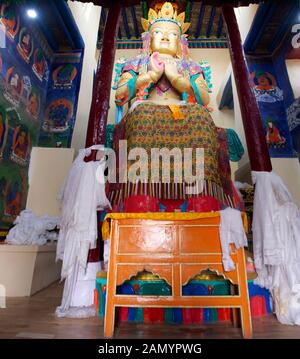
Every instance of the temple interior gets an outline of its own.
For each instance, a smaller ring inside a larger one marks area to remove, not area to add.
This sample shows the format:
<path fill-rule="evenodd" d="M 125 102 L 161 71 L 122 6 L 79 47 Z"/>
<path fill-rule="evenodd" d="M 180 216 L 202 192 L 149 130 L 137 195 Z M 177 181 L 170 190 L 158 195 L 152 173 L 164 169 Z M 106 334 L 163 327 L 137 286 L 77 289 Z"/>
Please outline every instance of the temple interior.
<path fill-rule="evenodd" d="M 299 1 L 219 0 L 127 0 L 123 1 L 23 0 L 0 0 L 0 338 L 57 339 L 199 339 L 300 339 L 300 6 Z"/>

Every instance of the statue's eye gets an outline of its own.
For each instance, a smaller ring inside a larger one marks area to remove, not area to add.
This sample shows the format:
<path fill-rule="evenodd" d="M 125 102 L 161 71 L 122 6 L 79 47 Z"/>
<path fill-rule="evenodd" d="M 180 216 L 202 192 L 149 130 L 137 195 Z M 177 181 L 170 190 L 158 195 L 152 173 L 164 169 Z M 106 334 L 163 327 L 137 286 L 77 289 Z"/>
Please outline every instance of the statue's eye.
<path fill-rule="evenodd" d="M 154 30 L 154 34 L 159 35 L 157 34 L 162 34 L 162 32 L 158 30 Z"/>

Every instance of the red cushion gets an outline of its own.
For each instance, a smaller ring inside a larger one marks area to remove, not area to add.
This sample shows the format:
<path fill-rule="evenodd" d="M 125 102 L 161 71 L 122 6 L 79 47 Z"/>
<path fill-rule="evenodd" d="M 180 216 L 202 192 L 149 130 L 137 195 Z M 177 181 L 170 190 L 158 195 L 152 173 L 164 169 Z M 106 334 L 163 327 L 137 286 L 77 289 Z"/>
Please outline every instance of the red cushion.
<path fill-rule="evenodd" d="M 135 195 L 137 196 L 132 196 L 125 199 L 124 201 L 123 212 L 132 213 L 154 212 L 159 212 L 159 202 L 157 198 L 152 197 L 145 195 Z"/>
<path fill-rule="evenodd" d="M 201 197 L 193 197 L 188 199 L 187 202 L 187 211 L 204 212 L 217 211 L 221 210 L 222 206 L 221 202 L 214 197 L 210 196 L 205 196 Z"/>
<path fill-rule="evenodd" d="M 164 199 L 166 200 L 160 200 L 160 203 L 164 206 L 166 207 L 165 212 L 175 212 L 175 210 L 181 211 L 181 210 L 180 206 L 185 202 L 182 200 Z"/>

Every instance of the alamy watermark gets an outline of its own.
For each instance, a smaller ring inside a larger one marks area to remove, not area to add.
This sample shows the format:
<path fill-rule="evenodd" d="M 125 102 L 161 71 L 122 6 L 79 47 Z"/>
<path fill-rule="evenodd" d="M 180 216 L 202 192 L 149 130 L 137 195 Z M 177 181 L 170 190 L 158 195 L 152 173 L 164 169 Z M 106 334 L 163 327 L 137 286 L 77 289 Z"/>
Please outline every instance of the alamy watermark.
<path fill-rule="evenodd" d="M 119 140 L 118 160 L 114 150 L 110 149 L 105 150 L 103 154 L 107 156 L 104 171 L 107 169 L 107 175 L 103 178 L 103 167 L 98 166 L 97 177 L 98 182 L 108 181 L 111 183 L 139 183 L 186 183 L 186 194 L 197 194 L 202 193 L 204 177 L 204 148 L 187 148 L 181 149 L 176 147 L 171 149 L 165 148 L 151 148 L 150 151 L 140 147 L 131 148 L 129 152 L 126 140 Z M 116 170 L 118 161 L 118 167 L 119 171 Z"/>

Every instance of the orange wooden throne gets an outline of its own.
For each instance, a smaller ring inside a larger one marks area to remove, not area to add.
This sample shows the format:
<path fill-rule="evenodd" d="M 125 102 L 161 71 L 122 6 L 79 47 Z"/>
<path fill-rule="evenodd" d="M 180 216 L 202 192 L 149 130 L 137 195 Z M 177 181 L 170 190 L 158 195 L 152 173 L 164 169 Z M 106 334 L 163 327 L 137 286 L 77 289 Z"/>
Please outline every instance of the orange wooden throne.
<path fill-rule="evenodd" d="M 219 234 L 220 214 L 216 212 L 202 214 L 190 213 L 183 214 L 175 213 L 169 215 L 165 213 L 127 214 L 111 214 L 110 245 L 110 251 L 107 286 L 106 311 L 104 326 L 104 337 L 113 337 L 116 307 L 180 307 L 185 308 L 208 307 L 223 307 L 240 309 L 242 330 L 244 338 L 252 338 L 252 330 L 245 263 L 244 249 L 237 249 L 233 248 L 232 259 L 235 264 L 235 270 L 228 272 L 224 272 L 222 261 L 222 253 Z M 238 287 L 237 295 L 221 296 L 182 296 L 182 286 L 204 269 L 209 269 L 223 275 Z M 115 287 L 144 269 L 156 274 L 167 281 L 172 288 L 172 295 L 164 296 L 117 295 Z"/>

